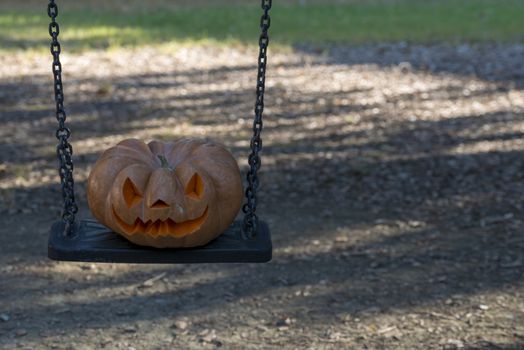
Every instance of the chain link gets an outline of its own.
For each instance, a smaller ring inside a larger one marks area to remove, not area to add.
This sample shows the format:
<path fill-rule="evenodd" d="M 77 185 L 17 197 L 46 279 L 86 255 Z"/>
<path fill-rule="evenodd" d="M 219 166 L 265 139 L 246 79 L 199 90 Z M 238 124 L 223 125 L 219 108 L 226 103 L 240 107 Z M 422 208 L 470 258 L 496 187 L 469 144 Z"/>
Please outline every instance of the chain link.
<path fill-rule="evenodd" d="M 256 214 L 257 202 L 257 192 L 259 185 L 259 181 L 257 173 L 261 166 L 261 160 L 259 153 L 262 148 L 262 143 L 261 134 L 263 126 L 262 118 L 264 109 L 265 78 L 267 61 L 267 50 L 269 43 L 269 39 L 268 32 L 271 20 L 269 15 L 269 11 L 272 6 L 272 0 L 262 0 L 261 5 L 263 12 L 260 22 L 261 34 L 259 40 L 258 72 L 257 76 L 256 93 L 256 100 L 254 112 L 253 135 L 250 144 L 251 152 L 248 159 L 249 166 L 250 168 L 246 176 L 248 184 L 245 192 L 246 202 L 243 207 L 244 216 L 243 227 L 243 234 L 252 239 L 255 236 L 258 228 L 258 218 Z"/>
<path fill-rule="evenodd" d="M 58 39 L 60 32 L 60 27 L 56 20 L 58 13 L 58 7 L 55 0 L 50 0 L 47 9 L 48 15 L 51 19 L 49 26 L 49 34 L 52 39 L 50 50 L 53 57 L 52 69 L 54 80 L 54 90 L 56 106 L 56 118 L 58 122 L 58 128 L 55 135 L 59 141 L 57 147 L 57 155 L 59 162 L 59 173 L 62 187 L 63 205 L 62 219 L 65 225 L 64 235 L 71 235 L 73 230 L 75 215 L 78 210 L 75 200 L 74 188 L 72 155 L 73 151 L 72 147 L 68 140 L 71 134 L 70 129 L 66 127 L 66 120 L 67 116 L 64 107 L 64 94 L 62 80 L 62 66 L 60 60 L 61 46 Z"/>

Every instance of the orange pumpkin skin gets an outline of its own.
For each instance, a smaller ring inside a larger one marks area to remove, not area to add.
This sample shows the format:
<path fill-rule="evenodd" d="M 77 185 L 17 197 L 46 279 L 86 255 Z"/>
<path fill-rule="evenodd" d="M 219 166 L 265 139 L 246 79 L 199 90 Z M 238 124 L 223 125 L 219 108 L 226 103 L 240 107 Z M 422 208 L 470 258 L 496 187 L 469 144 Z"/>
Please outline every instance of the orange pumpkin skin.
<path fill-rule="evenodd" d="M 133 243 L 160 248 L 191 247 L 204 245 L 215 238 L 227 229 L 235 218 L 241 206 L 243 195 L 242 182 L 239 169 L 235 159 L 224 147 L 218 144 L 192 139 L 185 139 L 170 143 L 153 141 L 148 144 L 136 139 L 127 139 L 104 152 L 95 164 L 88 178 L 87 187 L 87 198 L 91 212 L 98 221 L 125 237 Z"/>

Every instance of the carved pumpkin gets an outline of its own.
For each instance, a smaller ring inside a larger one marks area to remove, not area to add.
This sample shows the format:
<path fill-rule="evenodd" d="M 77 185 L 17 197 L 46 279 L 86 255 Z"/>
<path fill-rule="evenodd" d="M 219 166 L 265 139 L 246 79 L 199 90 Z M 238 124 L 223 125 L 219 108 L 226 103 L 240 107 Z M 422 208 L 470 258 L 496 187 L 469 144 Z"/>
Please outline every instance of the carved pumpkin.
<path fill-rule="evenodd" d="M 190 247 L 203 245 L 215 238 L 231 224 L 240 208 L 243 195 L 242 183 L 239 168 L 234 158 L 223 146 L 213 143 L 190 139 L 186 139 L 171 143 L 153 141 L 148 144 L 136 139 L 128 139 L 105 151 L 95 164 L 88 178 L 87 197 L 90 209 L 97 220 L 128 239 L 133 243 L 161 248 L 174 247 Z"/>

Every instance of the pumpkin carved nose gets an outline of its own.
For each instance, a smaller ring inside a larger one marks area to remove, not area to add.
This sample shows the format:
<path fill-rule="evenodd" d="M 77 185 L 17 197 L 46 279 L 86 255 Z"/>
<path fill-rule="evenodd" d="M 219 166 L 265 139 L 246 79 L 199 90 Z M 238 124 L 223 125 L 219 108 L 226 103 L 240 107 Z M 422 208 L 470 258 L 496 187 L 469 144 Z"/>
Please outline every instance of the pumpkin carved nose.
<path fill-rule="evenodd" d="M 148 183 L 145 198 L 146 196 L 146 207 L 154 209 L 163 209 L 170 208 L 175 202 L 175 195 L 173 190 L 176 186 L 172 173 L 163 169 L 157 169 L 152 173 Z"/>
<path fill-rule="evenodd" d="M 164 201 L 160 199 L 156 200 L 151 206 L 151 208 L 159 209 L 164 208 L 168 208 L 171 206 Z"/>

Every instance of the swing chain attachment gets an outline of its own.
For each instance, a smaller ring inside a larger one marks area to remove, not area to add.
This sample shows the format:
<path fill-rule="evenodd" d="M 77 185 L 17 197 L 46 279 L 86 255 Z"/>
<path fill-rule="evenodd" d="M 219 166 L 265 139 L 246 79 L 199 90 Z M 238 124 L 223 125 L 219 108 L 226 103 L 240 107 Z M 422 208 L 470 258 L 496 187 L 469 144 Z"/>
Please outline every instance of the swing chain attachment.
<path fill-rule="evenodd" d="M 59 173 L 62 187 L 63 205 L 62 219 L 64 223 L 64 235 L 68 236 L 72 236 L 75 218 L 78 208 L 75 202 L 72 155 L 73 151 L 72 147 L 68 140 L 71 134 L 70 130 L 66 125 L 66 120 L 67 116 L 64 107 L 64 94 L 62 80 L 62 66 L 60 60 L 61 46 L 58 39 L 60 28 L 56 20 L 58 13 L 58 7 L 55 0 L 49 0 L 47 12 L 51 20 L 49 27 L 49 33 L 52 39 L 50 48 L 53 59 L 52 69 L 54 80 L 54 88 L 56 107 L 56 118 L 58 122 L 58 127 L 55 135 L 59 141 L 57 148 L 57 155 L 59 162 Z"/>
<path fill-rule="evenodd" d="M 270 20 L 269 11 L 272 6 L 272 0 L 261 0 L 261 6 L 264 11 L 260 21 L 261 34 L 259 40 L 258 72 L 257 76 L 256 93 L 256 100 L 254 112 L 255 116 L 253 126 L 253 135 L 250 144 L 251 152 L 248 159 L 249 167 L 250 167 L 246 177 L 248 184 L 245 193 L 247 202 L 243 206 L 244 217 L 243 224 L 243 234 L 248 238 L 253 238 L 256 234 L 258 227 L 258 218 L 256 214 L 257 202 L 257 192 L 259 185 L 259 181 L 257 173 L 261 166 L 261 160 L 259 153 L 262 148 L 261 132 L 263 127 L 262 119 L 264 107 L 265 79 L 267 60 L 267 50 L 269 43 L 268 31 L 270 26 Z"/>

